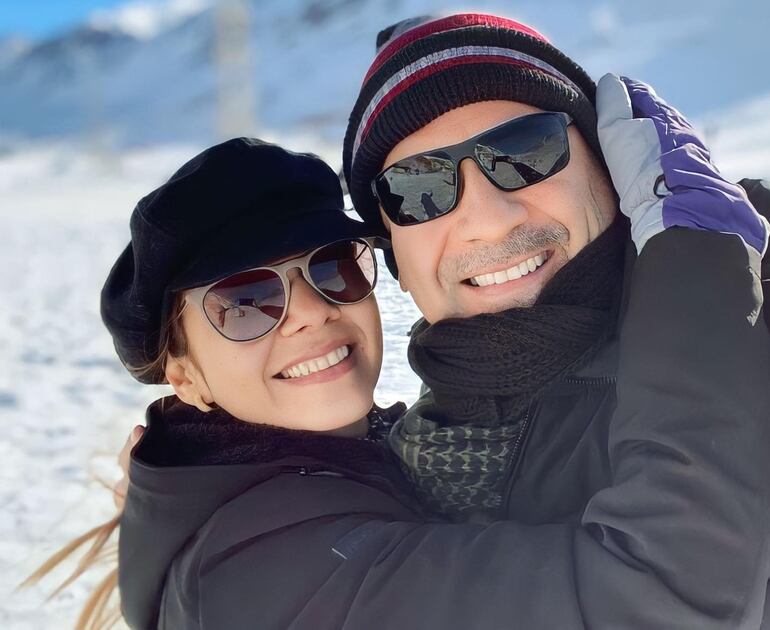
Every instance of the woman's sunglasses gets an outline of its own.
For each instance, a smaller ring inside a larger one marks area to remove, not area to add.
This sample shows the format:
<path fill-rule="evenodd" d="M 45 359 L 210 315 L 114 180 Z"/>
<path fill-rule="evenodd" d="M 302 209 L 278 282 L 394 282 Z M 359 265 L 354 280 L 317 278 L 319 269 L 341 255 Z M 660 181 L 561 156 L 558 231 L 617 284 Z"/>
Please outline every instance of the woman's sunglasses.
<path fill-rule="evenodd" d="M 277 265 L 265 266 L 239 272 L 206 286 L 195 288 L 186 292 L 187 300 L 198 305 L 214 329 L 229 340 L 240 342 L 256 340 L 274 330 L 285 319 L 290 299 L 290 283 L 287 271 L 296 268 L 300 269 L 305 280 L 327 301 L 341 305 L 358 303 L 372 294 L 377 278 L 377 267 L 373 249 L 373 239 L 346 239 L 321 246 L 306 254 Z"/>
<path fill-rule="evenodd" d="M 372 190 L 386 215 L 395 224 L 403 226 L 426 222 L 451 212 L 458 204 L 461 188 L 459 164 L 466 158 L 472 159 L 490 181 L 498 188 L 505 191 L 513 191 L 541 182 L 564 168 L 570 160 L 567 126 L 573 121 L 568 114 L 561 112 L 543 112 L 515 118 L 457 144 L 414 155 L 398 161 L 379 173 L 372 182 Z"/>

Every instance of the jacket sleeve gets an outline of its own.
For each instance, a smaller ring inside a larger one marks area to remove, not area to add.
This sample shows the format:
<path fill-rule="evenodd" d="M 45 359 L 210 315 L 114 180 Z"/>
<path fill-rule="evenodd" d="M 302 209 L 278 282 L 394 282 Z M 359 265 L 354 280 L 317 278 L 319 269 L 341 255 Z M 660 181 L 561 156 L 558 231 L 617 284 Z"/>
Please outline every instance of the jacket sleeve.
<path fill-rule="evenodd" d="M 345 509 L 342 498 L 361 486 L 347 479 L 299 478 L 283 489 L 284 502 L 301 504 L 325 497 L 336 506 L 315 518 L 293 518 L 290 525 L 259 529 L 239 510 L 237 518 L 224 515 L 200 541 L 193 577 L 202 628 L 385 629 L 540 628 L 741 630 L 761 626 L 767 585 L 770 488 L 770 341 L 767 328 L 757 323 L 760 294 L 756 264 L 738 237 L 673 228 L 651 239 L 637 261 L 621 336 L 617 407 L 610 426 L 609 445 L 613 483 L 592 497 L 579 524 L 529 525 L 509 521 L 489 524 L 429 523 L 395 511 L 374 496 L 358 503 L 357 509 Z M 255 497 L 250 514 L 263 514 L 282 508 Z M 222 543 L 222 531 L 233 537 Z"/>

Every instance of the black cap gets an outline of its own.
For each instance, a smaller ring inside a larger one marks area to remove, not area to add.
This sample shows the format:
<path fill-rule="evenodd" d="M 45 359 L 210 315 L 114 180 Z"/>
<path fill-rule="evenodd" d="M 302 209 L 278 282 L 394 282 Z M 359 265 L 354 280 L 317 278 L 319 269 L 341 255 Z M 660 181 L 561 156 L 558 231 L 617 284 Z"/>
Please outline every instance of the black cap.
<path fill-rule="evenodd" d="M 165 377 L 162 368 L 144 373 L 144 367 L 157 359 L 175 292 L 209 283 L 241 270 L 262 265 L 339 239 L 368 236 L 370 229 L 345 215 L 339 176 L 317 156 L 290 152 L 280 146 L 249 138 L 237 138 L 209 148 L 185 164 L 163 185 L 139 201 L 130 218 L 131 240 L 112 269 L 101 293 L 101 317 L 112 336 L 119 358 L 136 379 L 145 383 L 164 383 Z"/>

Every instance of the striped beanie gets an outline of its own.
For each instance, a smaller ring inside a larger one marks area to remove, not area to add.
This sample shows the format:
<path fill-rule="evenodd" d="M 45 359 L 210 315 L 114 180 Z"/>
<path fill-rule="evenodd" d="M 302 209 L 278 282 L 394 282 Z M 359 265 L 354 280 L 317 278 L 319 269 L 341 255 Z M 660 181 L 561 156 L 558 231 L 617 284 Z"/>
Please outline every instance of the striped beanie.
<path fill-rule="evenodd" d="M 448 111 L 475 102 L 494 100 L 516 101 L 550 111 L 568 112 L 585 139 L 597 155 L 601 156 L 596 130 L 595 84 L 583 69 L 549 43 L 544 36 L 524 24 L 498 16 L 464 13 L 442 18 L 421 17 L 400 22 L 382 31 L 377 38 L 378 52 L 366 75 L 348 123 L 343 149 L 343 169 L 353 204 L 364 220 L 381 233 L 385 230 L 371 186 L 372 179 L 382 168 L 386 156 L 398 142 Z"/>

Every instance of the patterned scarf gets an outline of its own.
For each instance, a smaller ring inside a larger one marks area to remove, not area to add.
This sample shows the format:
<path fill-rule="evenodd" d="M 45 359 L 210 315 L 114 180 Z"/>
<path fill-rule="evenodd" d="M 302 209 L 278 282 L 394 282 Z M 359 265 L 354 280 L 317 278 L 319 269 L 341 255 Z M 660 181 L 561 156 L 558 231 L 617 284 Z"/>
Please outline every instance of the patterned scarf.
<path fill-rule="evenodd" d="M 627 221 L 619 217 L 607 230 L 585 248 L 553 277 L 533 306 L 467 318 L 444 320 L 429 326 L 423 319 L 413 329 L 408 355 L 411 366 L 431 391 L 397 422 L 388 440 L 422 499 L 435 510 L 457 517 L 467 512 L 491 512 L 501 506 L 505 474 L 510 468 L 525 411 L 533 400 L 545 387 L 586 359 L 612 333 L 618 314 L 628 233 Z"/>

